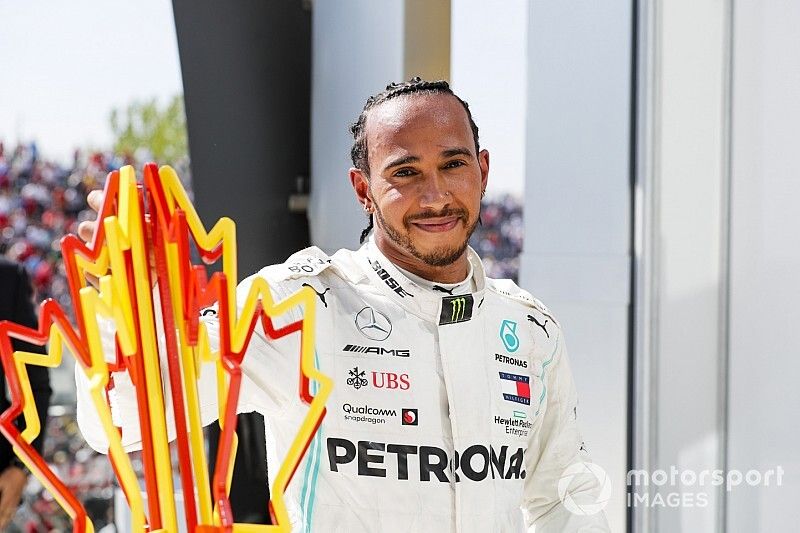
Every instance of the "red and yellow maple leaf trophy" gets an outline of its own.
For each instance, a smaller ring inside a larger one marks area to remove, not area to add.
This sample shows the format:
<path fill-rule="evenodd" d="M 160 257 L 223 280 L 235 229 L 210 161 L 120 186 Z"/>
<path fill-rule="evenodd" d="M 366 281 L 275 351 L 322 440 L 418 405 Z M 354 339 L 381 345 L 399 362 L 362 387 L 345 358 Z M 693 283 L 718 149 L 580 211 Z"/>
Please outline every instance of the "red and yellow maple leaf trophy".
<path fill-rule="evenodd" d="M 237 268 L 234 222 L 223 217 L 207 233 L 173 169 L 149 164 L 144 167 L 144 184 L 137 184 L 133 167 L 128 166 L 109 174 L 99 218 L 102 222 L 89 246 L 70 234 L 61 243 L 77 325 L 73 327 L 58 304 L 50 299 L 41 304 L 38 331 L 10 322 L 0 322 L 0 353 L 12 399 L 10 407 L 0 415 L 0 430 L 11 442 L 15 452 L 73 519 L 73 532 L 90 533 L 94 528 L 79 500 L 64 485 L 30 444 L 41 430 L 25 365 L 59 366 L 65 344 L 90 382 L 90 393 L 109 443 L 109 458 L 131 510 L 133 532 L 177 532 L 179 508 L 175 501 L 163 390 L 171 394 L 186 529 L 191 533 L 290 531 L 284 493 L 325 413 L 324 405 L 333 383 L 314 366 L 315 294 L 307 287 L 276 303 L 264 279 L 254 281 L 240 311 L 236 301 Z M 269 506 L 274 526 L 233 523 L 228 495 L 236 450 L 236 409 L 241 381 L 240 365 L 251 336 L 259 320 L 268 337 L 301 334 L 299 396 L 310 408 L 274 479 Z M 121 443 L 121 430 L 113 425 L 108 398 L 110 372 L 127 370 L 135 387 L 142 441 L 143 476 L 147 501 L 145 505 L 132 464 Z M 216 362 L 221 433 L 213 478 L 210 483 L 199 409 L 197 379 L 204 362 Z M 218 301 L 219 350 L 211 350 L 205 326 L 199 319 L 200 309 Z M 111 319 L 116 327 L 116 361 L 109 365 L 103 353 L 98 321 Z M 204 263 L 222 262 L 222 270 L 207 278 L 205 267 L 191 263 L 189 241 L 193 241 Z M 12 350 L 11 338 L 41 345 L 50 342 L 48 355 Z M 276 329 L 271 320 L 297 306 L 302 307 L 302 319 Z M 166 350 L 160 353 L 156 321 L 162 320 Z M 99 288 L 86 284 L 86 273 L 99 276 Z M 13 421 L 22 412 L 26 427 L 21 433 Z M 153 286 L 160 296 L 160 310 L 154 307 Z M 319 385 L 315 396 L 309 391 L 311 379 Z M 161 372 L 161 361 L 166 359 L 166 376 Z M 162 387 L 162 379 L 169 379 L 169 389 Z"/>

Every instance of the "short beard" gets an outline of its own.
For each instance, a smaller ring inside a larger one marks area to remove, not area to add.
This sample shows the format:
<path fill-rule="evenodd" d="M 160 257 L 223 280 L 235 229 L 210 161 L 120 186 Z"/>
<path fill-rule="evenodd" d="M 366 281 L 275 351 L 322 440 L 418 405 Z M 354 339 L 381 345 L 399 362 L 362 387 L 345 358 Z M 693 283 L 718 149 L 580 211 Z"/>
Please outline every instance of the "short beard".
<path fill-rule="evenodd" d="M 480 216 L 467 229 L 466 239 L 458 246 L 450 249 L 441 248 L 426 254 L 419 251 L 414 245 L 409 236 L 410 221 L 404 218 L 403 223 L 406 229 L 406 234 L 401 233 L 386 221 L 376 203 L 375 212 L 381 226 L 391 241 L 408 252 L 413 256 L 431 267 L 442 267 L 450 265 L 460 258 L 467 248 L 471 236 L 479 223 Z M 459 220 L 466 220 L 467 213 L 463 210 L 446 210 L 441 213 L 435 214 L 425 214 L 424 217 L 433 217 L 460 216 Z M 414 218 L 424 218 L 420 216 Z"/>

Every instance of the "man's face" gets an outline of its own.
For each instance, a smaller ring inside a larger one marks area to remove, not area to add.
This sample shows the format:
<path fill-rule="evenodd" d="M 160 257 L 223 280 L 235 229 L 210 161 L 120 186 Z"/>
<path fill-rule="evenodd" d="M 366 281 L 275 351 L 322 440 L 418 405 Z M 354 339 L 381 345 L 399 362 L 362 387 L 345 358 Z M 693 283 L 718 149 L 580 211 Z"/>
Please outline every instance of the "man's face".
<path fill-rule="evenodd" d="M 370 171 L 366 201 L 374 207 L 377 239 L 386 237 L 394 249 L 432 266 L 447 266 L 462 255 L 478 222 L 481 194 L 485 187 L 488 174 L 488 153 L 484 149 L 476 155 L 474 139 L 466 111 L 454 96 L 443 94 L 422 94 L 397 97 L 374 108 L 368 114 L 365 130 Z"/>

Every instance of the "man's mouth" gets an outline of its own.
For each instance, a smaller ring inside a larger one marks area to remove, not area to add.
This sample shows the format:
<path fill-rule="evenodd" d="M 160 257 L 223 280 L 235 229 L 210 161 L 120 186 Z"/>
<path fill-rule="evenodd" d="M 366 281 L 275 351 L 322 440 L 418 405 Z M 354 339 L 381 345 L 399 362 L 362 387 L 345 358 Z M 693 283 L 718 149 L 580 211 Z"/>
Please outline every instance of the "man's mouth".
<path fill-rule="evenodd" d="M 461 217 L 455 216 L 450 216 L 448 217 L 441 217 L 417 220 L 411 223 L 424 231 L 431 232 L 445 232 L 454 228 Z"/>

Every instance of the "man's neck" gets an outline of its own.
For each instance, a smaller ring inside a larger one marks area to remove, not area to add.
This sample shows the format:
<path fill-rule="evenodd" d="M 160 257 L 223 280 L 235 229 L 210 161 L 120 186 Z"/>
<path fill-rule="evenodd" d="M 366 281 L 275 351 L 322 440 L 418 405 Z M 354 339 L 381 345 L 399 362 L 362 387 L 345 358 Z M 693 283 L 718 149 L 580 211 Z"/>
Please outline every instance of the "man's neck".
<path fill-rule="evenodd" d="M 400 248 L 384 236 L 379 233 L 375 235 L 375 244 L 383 255 L 396 266 L 431 282 L 450 284 L 462 282 L 467 276 L 469 271 L 469 264 L 466 251 L 454 262 L 446 266 L 438 267 L 429 265 Z"/>

